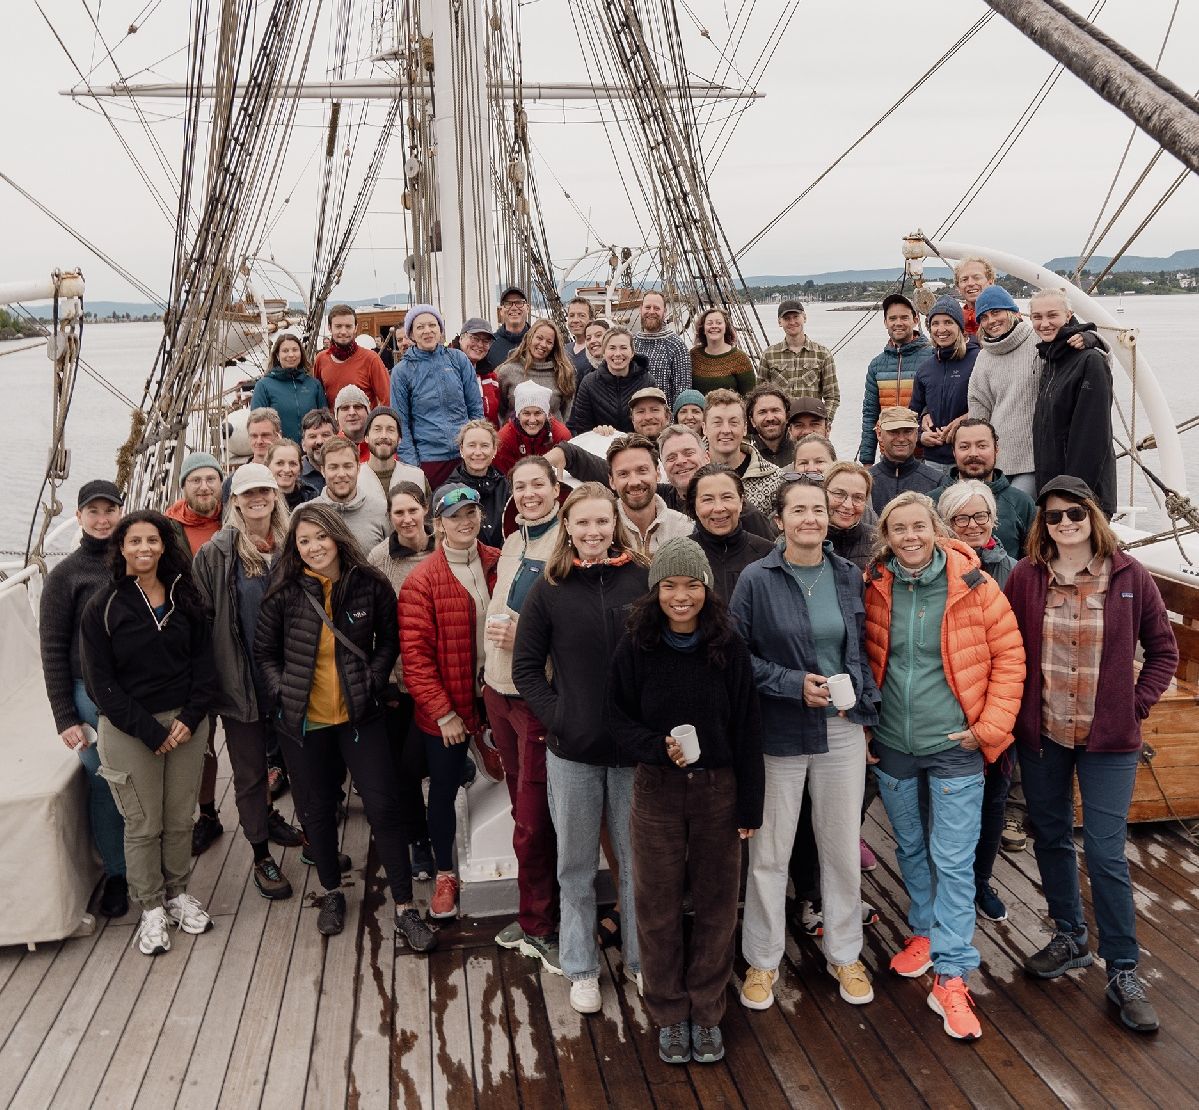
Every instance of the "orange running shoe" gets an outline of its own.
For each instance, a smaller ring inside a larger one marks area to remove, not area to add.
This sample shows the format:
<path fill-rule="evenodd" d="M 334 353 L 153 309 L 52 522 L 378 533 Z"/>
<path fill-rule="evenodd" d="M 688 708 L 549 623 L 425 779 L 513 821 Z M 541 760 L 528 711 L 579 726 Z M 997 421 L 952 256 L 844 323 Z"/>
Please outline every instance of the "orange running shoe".
<path fill-rule="evenodd" d="M 458 915 L 458 880 L 453 874 L 444 873 L 437 875 L 434 894 L 429 906 L 429 916 L 439 919 L 451 918 Z"/>
<path fill-rule="evenodd" d="M 893 957 L 890 963 L 891 970 L 904 977 L 917 978 L 932 968 L 930 949 L 930 941 L 928 937 L 915 935 L 910 937 L 905 941 L 903 949 Z"/>
<path fill-rule="evenodd" d="M 981 1025 L 974 1012 L 972 997 L 961 977 L 948 978 L 937 975 L 928 998 L 928 1007 L 942 1017 L 944 1030 L 952 1038 L 963 1040 L 978 1040 L 981 1036 Z"/>

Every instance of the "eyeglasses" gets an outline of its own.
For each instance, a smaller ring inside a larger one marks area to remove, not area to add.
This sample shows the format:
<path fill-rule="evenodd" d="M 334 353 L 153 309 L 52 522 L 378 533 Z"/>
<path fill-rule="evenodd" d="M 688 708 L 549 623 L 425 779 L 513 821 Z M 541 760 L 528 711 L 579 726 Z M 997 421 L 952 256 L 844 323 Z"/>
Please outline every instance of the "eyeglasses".
<path fill-rule="evenodd" d="M 828 494 L 831 501 L 840 504 L 848 501 L 857 506 L 864 506 L 867 501 L 867 494 L 852 494 L 847 491 L 840 489 L 829 489 Z"/>
<path fill-rule="evenodd" d="M 1053 526 L 1059 525 L 1064 517 L 1073 523 L 1080 523 L 1088 517 L 1088 512 L 1086 508 L 1081 506 L 1075 506 L 1065 510 L 1057 509 L 1043 509 L 1043 516 L 1046 524 Z"/>
<path fill-rule="evenodd" d="M 823 487 L 823 478 L 820 474 L 803 473 L 795 471 L 785 471 L 782 476 L 783 483 L 799 483 L 819 487 Z"/>
<path fill-rule="evenodd" d="M 466 501 L 474 505 L 479 505 L 480 499 L 479 493 L 471 487 L 462 487 L 448 491 L 438 500 L 436 508 L 436 515 L 442 514 L 445 510 L 459 505 Z"/>
<path fill-rule="evenodd" d="M 528 304 L 527 300 L 523 299 L 509 299 L 502 302 L 503 307 L 521 306 L 522 307 Z"/>
<path fill-rule="evenodd" d="M 979 525 L 984 525 L 992 519 L 992 514 L 988 511 L 984 510 L 971 514 L 960 514 L 950 517 L 950 523 L 956 529 L 964 529 L 971 523 Z"/>

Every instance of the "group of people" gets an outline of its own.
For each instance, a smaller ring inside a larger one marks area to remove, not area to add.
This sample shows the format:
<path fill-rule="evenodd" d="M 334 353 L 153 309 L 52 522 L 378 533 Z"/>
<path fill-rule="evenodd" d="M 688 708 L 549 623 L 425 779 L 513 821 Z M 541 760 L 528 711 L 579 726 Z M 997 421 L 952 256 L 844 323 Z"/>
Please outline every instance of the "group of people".
<path fill-rule="evenodd" d="M 180 466 L 181 498 L 165 512 L 126 512 L 117 486 L 96 480 L 79 491 L 80 548 L 51 572 L 42 600 L 43 654 L 49 699 L 63 740 L 88 768 L 93 833 L 107 874 L 100 909 L 116 916 L 137 903 L 141 952 L 167 952 L 171 926 L 201 934 L 212 920 L 186 889 L 192 858 L 220 836 L 211 735 L 220 717 L 256 887 L 268 899 L 293 895 L 270 844 L 297 847 L 320 881 L 318 930 L 340 934 L 347 914 L 337 833 L 350 779 L 359 794 L 395 904 L 397 934 L 417 952 L 435 948 L 438 933 L 414 903 L 413 876 L 432 879 L 431 919 L 458 915 L 455 795 L 478 771 L 505 782 L 513 813 L 520 912 L 495 938 L 568 979 L 575 1010 L 599 1011 L 600 944 L 616 946 L 657 1027 L 662 1060 L 712 1062 L 724 1054 L 720 1025 L 734 964 L 743 852 L 748 851 L 739 1000 L 753 1011 L 771 1007 L 785 946 L 790 884 L 801 930 L 821 940 L 828 971 L 849 1005 L 873 1000 L 862 932 L 878 915 L 862 898 L 862 873 L 877 863 L 861 833 L 867 805 L 881 795 L 910 902 L 909 934 L 890 969 L 912 979 L 933 971 L 928 1004 L 954 1039 L 982 1035 L 967 983 L 980 960 L 972 941 L 977 915 L 1000 921 L 1007 912 L 989 879 L 1001 844 L 1024 842 L 1004 810 L 1016 765 L 1055 934 L 1024 962 L 1029 975 L 1050 979 L 1092 961 L 1075 857 L 1073 778 L 1081 787 L 1083 836 L 1109 995 L 1130 1029 L 1158 1027 L 1142 980 L 1124 838 L 1143 720 L 1172 679 L 1179 653 L 1153 578 L 1119 547 L 1108 523 L 1114 486 L 1095 447 L 1097 411 L 1076 435 L 1073 422 L 1107 369 L 1100 339 L 1073 320 L 1060 293 L 1035 296 L 1028 323 L 978 259 L 960 290 L 932 306 L 927 356 L 913 305 L 898 294 L 883 306 L 889 345 L 870 366 L 859 460 L 838 460 L 828 435 L 839 397 L 831 354 L 806 336 L 803 305 L 779 304 L 785 338 L 746 370 L 726 311 L 702 312 L 691 352 L 665 326 L 662 296 L 646 295 L 637 333 L 594 320 L 586 301 L 568 305 L 566 337 L 550 321 L 531 321 L 522 289 L 503 291 L 499 327 L 470 319 L 451 343 L 435 306 L 414 305 L 404 318 L 405 352 L 389 371 L 353 339 L 353 309 L 331 310 L 332 341 L 309 372 L 301 343 L 280 336 L 250 415 L 251 458 L 226 479 L 213 455 L 193 453 Z M 602 853 L 613 879 L 617 906 L 599 913 L 595 886 Z M 290 785 L 298 825 L 283 820 L 271 800 Z M 572 440 L 594 430 L 609 439 L 602 459 Z M 1029 387 L 1032 408 L 1008 394 Z"/>

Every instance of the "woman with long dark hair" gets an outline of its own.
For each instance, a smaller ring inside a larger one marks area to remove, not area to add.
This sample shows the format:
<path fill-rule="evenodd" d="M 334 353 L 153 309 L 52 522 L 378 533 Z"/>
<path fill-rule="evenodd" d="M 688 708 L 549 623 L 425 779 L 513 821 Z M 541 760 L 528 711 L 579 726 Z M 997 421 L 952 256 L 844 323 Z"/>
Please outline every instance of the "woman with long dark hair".
<path fill-rule="evenodd" d="M 608 703 L 616 742 L 637 762 L 631 817 L 634 883 L 639 910 L 637 924 L 647 1009 L 659 1029 L 659 1056 L 668 1063 L 715 1062 L 725 1055 L 720 1025 L 733 964 L 742 841 L 752 837 L 762 821 L 764 778 L 758 700 L 749 652 L 733 628 L 701 547 L 688 537 L 667 540 L 654 555 L 649 572 L 649 591 L 636 605 L 612 663 Z M 688 953 L 683 930 L 683 895 L 688 877 L 694 917 Z M 698 736 L 698 758 L 686 751 L 672 733 L 690 723 Z"/>
<path fill-rule="evenodd" d="M 336 511 L 315 501 L 296 509 L 260 610 L 253 651 L 264 681 L 266 701 L 274 708 L 297 805 L 323 891 L 317 927 L 326 936 L 343 931 L 346 910 L 337 840 L 337 810 L 345 763 L 354 778 L 396 905 L 396 929 L 415 951 L 429 951 L 437 939 L 413 905 L 410 861 L 393 747 L 387 736 L 382 703 L 399 646 L 395 594 L 386 578 L 370 565 Z"/>
<path fill-rule="evenodd" d="M 547 789 L 558 842 L 557 868 L 561 899 L 559 954 L 563 973 L 571 982 L 570 1003 L 580 1013 L 595 1013 L 601 1008 L 595 886 L 601 822 L 606 808 L 608 828 L 618 861 L 625 973 L 632 979 L 640 981 L 629 827 L 633 777 L 632 760 L 616 746 L 608 720 L 606 684 L 609 665 L 631 606 L 646 592 L 647 577 L 643 559 L 633 551 L 618 514 L 614 496 L 607 487 L 591 482 L 578 485 L 562 506 L 562 526 L 542 577 L 533 584 L 522 606 L 511 672 L 517 689 L 546 728 Z"/>
<path fill-rule="evenodd" d="M 211 918 L 186 889 L 192 865 L 191 833 L 207 742 L 208 714 L 216 694 L 210 628 L 192 581 L 188 557 L 171 522 L 160 513 L 144 510 L 124 516 L 113 531 L 110 549 L 111 584 L 96 593 L 85 609 L 80 633 L 85 684 L 99 711 L 98 744 L 101 764 L 99 773 L 108 783 L 125 822 L 124 843 L 128 893 L 142 910 L 136 939 L 143 954 L 156 955 L 170 950 L 169 923 L 197 935 L 212 927 Z"/>
<path fill-rule="evenodd" d="M 1137 970 L 1140 952 L 1136 934 L 1136 913 L 1125 850 L 1128 812 L 1142 749 L 1141 723 L 1168 687 L 1178 666 L 1179 652 L 1164 603 L 1151 574 L 1122 550 L 1093 491 L 1081 479 L 1062 474 L 1043 485 L 1028 542 L 1029 555 L 1012 569 L 1005 588 L 1026 646 L 1029 673 L 1015 726 L 1024 793 L 1033 830 L 1035 853 L 1055 932 L 1047 946 L 1024 960 L 1026 973 L 1046 980 L 1092 963 L 1081 896 L 1074 831 L 1074 781 L 1081 795 L 1083 841 L 1099 937 L 1098 951 L 1107 968 L 1107 998 L 1118 1007 L 1122 1023 L 1137 1032 L 1156 1031 L 1159 1021 Z M 1142 657 L 1139 669 L 1134 665 L 1138 647 Z"/>

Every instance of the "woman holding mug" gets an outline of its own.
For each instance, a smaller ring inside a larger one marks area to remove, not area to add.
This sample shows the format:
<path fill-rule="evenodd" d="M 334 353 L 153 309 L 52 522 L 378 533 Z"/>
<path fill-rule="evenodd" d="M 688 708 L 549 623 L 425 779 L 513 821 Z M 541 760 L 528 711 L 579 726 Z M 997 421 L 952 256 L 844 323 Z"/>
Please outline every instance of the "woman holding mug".
<path fill-rule="evenodd" d="M 1015 727 L 1024 791 L 1034 832 L 1034 849 L 1055 932 L 1047 946 L 1023 961 L 1027 974 L 1047 980 L 1092 963 L 1081 897 L 1074 834 L 1074 780 L 1081 794 L 1083 840 L 1099 936 L 1099 956 L 1106 963 L 1107 995 L 1127 1027 L 1141 1033 L 1158 1029 L 1158 1019 L 1137 969 L 1140 951 L 1136 935 L 1136 914 L 1125 851 L 1128 812 L 1142 748 L 1141 724 L 1170 684 L 1178 664 L 1179 651 L 1161 595 L 1150 573 L 1121 550 L 1093 491 L 1080 479 L 1062 474 L 1043 485 L 1029 539 L 1029 554 L 1009 575 L 1006 590 L 1027 647 L 1029 674 Z M 1133 662 L 1139 646 L 1143 656 L 1139 672 Z"/>
<path fill-rule="evenodd" d="M 928 496 L 908 490 L 887 504 L 880 517 L 877 555 L 866 573 L 867 651 L 883 700 L 874 734 L 880 790 L 897 842 L 897 859 L 911 902 L 908 918 L 912 933 L 889 966 L 897 974 L 916 979 L 932 968 L 935 976 L 927 1005 L 942 1018 L 945 1032 L 954 1039 L 976 1040 L 982 1032 L 966 982 L 980 960 L 972 941 L 975 919 L 974 858 L 979 837 L 985 764 L 997 760 L 1008 747 L 1025 676 L 1023 644 L 1011 609 L 995 582 L 981 571 L 971 549 L 949 537 Z M 921 792 L 928 796 L 928 819 L 922 814 Z"/>
<path fill-rule="evenodd" d="M 654 555 L 649 572 L 649 592 L 638 602 L 612 663 L 608 706 L 617 743 L 637 762 L 631 817 L 634 883 L 639 909 L 637 924 L 648 1011 L 659 1028 L 659 1056 L 667 1063 L 716 1062 L 725 1055 L 720 1025 L 733 964 L 742 841 L 753 837 L 762 820 L 764 781 L 758 701 L 749 654 L 716 593 L 711 568 L 695 540 L 683 537 L 667 540 Z M 691 758 L 671 732 L 691 720 L 698 735 L 698 758 Z M 685 953 L 682 905 L 687 878 L 695 914 L 689 955 Z"/>
<path fill-rule="evenodd" d="M 212 927 L 210 915 L 186 889 L 192 866 L 191 831 L 207 744 L 208 714 L 217 694 L 209 624 L 192 581 L 188 559 L 172 523 L 160 513 L 143 509 L 120 519 L 109 542 L 111 583 L 95 593 L 82 614 L 81 645 L 84 681 L 99 711 L 98 744 L 101 777 L 107 781 L 124 821 L 124 852 L 129 895 L 142 911 L 136 938 L 142 954 L 160 955 L 170 949 L 169 924 L 198 935 Z"/>
<path fill-rule="evenodd" d="M 873 1001 L 872 983 L 861 960 L 862 930 L 859 831 L 867 754 L 864 728 L 876 722 L 879 694 L 866 662 L 861 575 L 854 565 L 836 555 L 828 541 L 828 500 L 820 477 L 788 473 L 775 496 L 776 521 L 785 542 L 742 573 L 729 606 L 749 646 L 762 707 L 766 777 L 765 805 L 761 832 L 751 843 L 742 943 L 748 968 L 740 996 L 743 1005 L 760 1011 L 771 1007 L 785 944 L 785 902 L 789 863 L 806 783 L 811 795 L 815 837 L 820 853 L 825 953 L 828 973 L 838 980 L 841 999 L 856 1006 Z M 839 709 L 833 703 L 830 676 L 839 676 Z"/>
<path fill-rule="evenodd" d="M 607 809 L 607 825 L 619 865 L 623 947 L 626 975 L 641 981 L 629 830 L 633 774 L 630 758 L 616 746 L 607 717 L 607 679 L 609 666 L 632 605 L 646 592 L 647 576 L 643 559 L 632 549 L 618 514 L 614 495 L 603 485 L 588 482 L 577 486 L 562 506 L 560 530 L 542 578 L 534 582 L 522 606 L 516 636 L 512 670 L 515 686 L 539 721 L 546 725 L 548 798 L 558 842 L 557 868 L 561 897 L 559 955 L 563 974 L 571 981 L 570 1003 L 580 1014 L 600 1011 L 595 885 L 601 821 Z"/>

